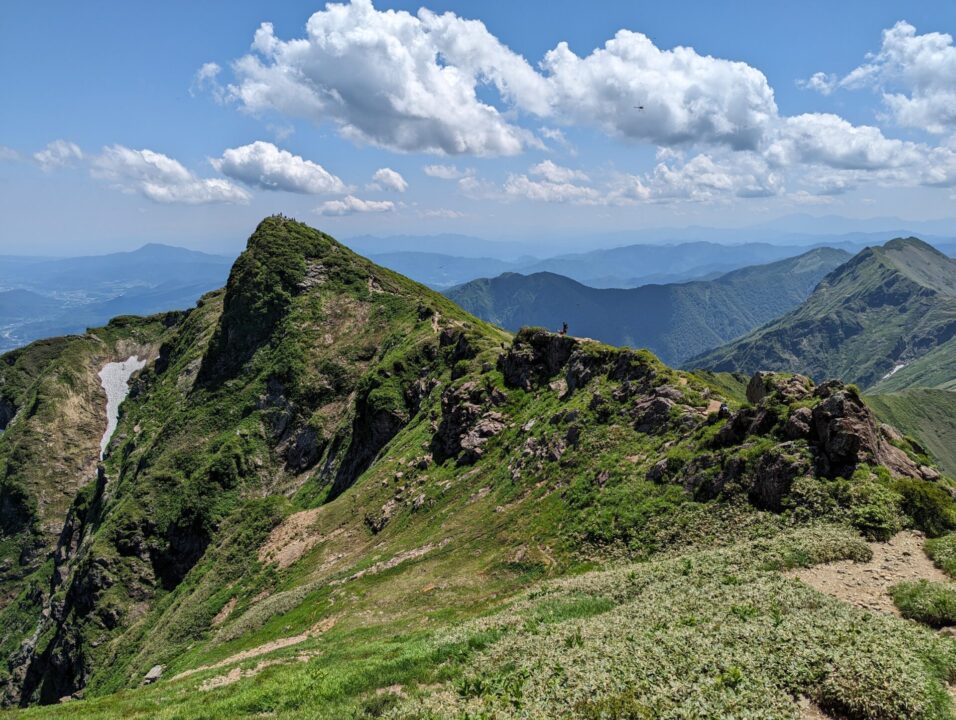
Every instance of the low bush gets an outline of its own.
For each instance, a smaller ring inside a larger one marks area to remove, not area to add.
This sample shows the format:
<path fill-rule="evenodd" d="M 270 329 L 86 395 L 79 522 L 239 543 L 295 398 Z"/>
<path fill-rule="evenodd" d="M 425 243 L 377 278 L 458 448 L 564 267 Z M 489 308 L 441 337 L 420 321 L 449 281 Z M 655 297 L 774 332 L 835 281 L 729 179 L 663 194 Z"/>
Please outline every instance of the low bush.
<path fill-rule="evenodd" d="M 930 537 L 938 537 L 951 530 L 956 529 L 956 503 L 946 490 L 936 484 L 922 480 L 906 478 L 896 480 L 893 484 L 893 489 L 902 497 L 901 510 L 911 519 L 916 527 L 924 532 Z"/>
<path fill-rule="evenodd" d="M 899 583 L 890 589 L 894 603 L 904 617 L 914 620 L 933 627 L 956 625 L 956 587 L 947 584 L 922 580 Z"/>
<path fill-rule="evenodd" d="M 925 550 L 934 563 L 949 576 L 956 578 L 956 533 L 951 533 L 938 538 L 928 540 L 925 545 Z"/>

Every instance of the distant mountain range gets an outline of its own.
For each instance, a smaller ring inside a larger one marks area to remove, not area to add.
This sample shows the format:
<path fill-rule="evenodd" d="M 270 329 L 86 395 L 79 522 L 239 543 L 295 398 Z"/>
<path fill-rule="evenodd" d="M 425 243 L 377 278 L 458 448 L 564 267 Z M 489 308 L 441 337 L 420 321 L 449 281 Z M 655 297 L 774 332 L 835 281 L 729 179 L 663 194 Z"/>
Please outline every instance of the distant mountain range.
<path fill-rule="evenodd" d="M 476 280 L 448 290 L 445 294 L 472 314 L 511 330 L 532 324 L 556 330 L 566 321 L 572 335 L 594 338 L 611 344 L 647 347 L 668 363 L 679 363 L 696 354 L 737 337 L 801 304 L 825 275 L 852 257 L 842 249 L 818 248 L 792 258 L 732 271 L 713 280 L 661 285 L 654 284 L 630 289 L 596 289 L 548 271 L 525 276 L 509 272 L 493 279 Z"/>
<path fill-rule="evenodd" d="M 919 239 L 895 239 L 881 247 L 867 248 L 827 276 L 800 307 L 738 340 L 687 361 L 688 366 L 743 372 L 760 369 L 796 371 L 821 379 L 836 377 L 870 388 L 906 372 L 899 380 L 915 374 L 932 374 L 938 370 L 937 353 L 951 357 L 944 348 L 956 335 L 956 262 Z"/>
<path fill-rule="evenodd" d="M 344 244 L 367 256 L 398 252 L 422 252 L 465 257 L 517 261 L 523 256 L 540 258 L 634 245 L 653 245 L 707 242 L 724 245 L 763 243 L 800 246 L 806 249 L 816 246 L 842 247 L 853 244 L 858 250 L 865 246 L 881 244 L 894 237 L 918 236 L 937 247 L 956 244 L 956 217 L 933 220 L 911 220 L 894 217 L 851 218 L 834 215 L 817 216 L 804 213 L 796 213 L 741 227 L 716 227 L 696 225 L 681 227 L 661 227 L 609 232 L 591 232 L 571 231 L 564 235 L 551 234 L 537 237 L 531 232 L 523 236 L 489 239 L 460 234 L 372 236 L 366 235 L 347 238 Z"/>
<path fill-rule="evenodd" d="M 0 258 L 0 351 L 17 347 L 37 338 L 83 332 L 88 327 L 104 324 L 115 315 L 148 314 L 191 307 L 202 294 L 221 286 L 227 277 L 233 259 L 161 244 L 148 244 L 134 251 L 95 256 L 53 259 L 8 256 Z"/>
<path fill-rule="evenodd" d="M 609 288 L 629 288 L 654 283 L 669 283 L 700 279 L 712 279 L 731 270 L 800 255 L 814 247 L 834 247 L 854 254 L 867 246 L 880 245 L 896 235 L 888 233 L 850 233 L 837 236 L 802 235 L 789 237 L 790 242 L 743 242 L 722 236 L 719 241 L 710 241 L 682 239 L 667 243 L 633 243 L 583 252 L 557 253 L 549 257 L 541 257 L 541 246 L 522 247 L 538 253 L 516 257 L 509 251 L 503 253 L 501 243 L 455 235 L 423 237 L 407 236 L 353 240 L 353 248 L 380 264 L 436 289 L 443 290 L 481 277 L 493 277 L 506 272 L 528 274 L 550 272 L 565 276 L 592 287 Z M 956 256 L 956 243 L 940 237 L 932 243 L 947 255 Z"/>
<path fill-rule="evenodd" d="M 436 289 L 442 290 L 480 278 L 490 278 L 505 273 L 519 273 L 523 275 L 546 273 L 557 274 L 594 288 L 632 288 L 653 283 L 661 284 L 703 279 L 713 279 L 732 270 L 797 256 L 807 252 L 807 246 L 754 243 L 727 245 L 711 242 L 688 242 L 668 245 L 631 245 L 582 253 L 565 254 L 547 258 L 528 257 L 510 261 L 487 257 L 463 257 L 440 253 L 403 251 L 370 255 L 370 259 Z M 853 254 L 862 247 L 846 243 L 839 248 Z"/>

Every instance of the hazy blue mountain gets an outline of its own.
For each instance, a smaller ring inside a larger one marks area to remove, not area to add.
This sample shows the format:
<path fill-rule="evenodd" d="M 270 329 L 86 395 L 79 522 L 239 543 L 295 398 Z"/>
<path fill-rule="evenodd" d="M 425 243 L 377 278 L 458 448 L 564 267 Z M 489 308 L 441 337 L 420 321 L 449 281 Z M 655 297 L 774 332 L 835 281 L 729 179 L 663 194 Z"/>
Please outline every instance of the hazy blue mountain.
<path fill-rule="evenodd" d="M 435 289 L 443 289 L 466 282 L 479 277 L 494 276 L 521 266 L 515 263 L 493 258 L 479 258 L 463 257 L 437 253 L 403 251 L 369 255 L 370 259 L 383 266 L 407 276 Z"/>
<path fill-rule="evenodd" d="M 820 247 L 797 257 L 732 271 L 714 280 L 662 285 L 649 285 L 628 289 L 595 289 L 558 274 L 544 272 L 527 275 L 508 273 L 493 279 L 480 279 L 449 290 L 445 294 L 472 314 L 511 330 L 528 324 L 557 329 L 566 321 L 572 335 L 594 338 L 611 344 L 649 348 L 666 362 L 678 362 L 737 337 L 795 307 L 809 295 L 819 280 L 850 257 L 845 251 Z"/>
<path fill-rule="evenodd" d="M 232 259 L 177 247 L 159 244 L 150 244 L 130 252 L 68 258 L 3 257 L 0 263 L 0 351 L 14 348 L 38 338 L 82 332 L 88 327 L 103 324 L 116 315 L 147 314 L 191 307 L 201 294 L 221 286 L 227 278 Z"/>

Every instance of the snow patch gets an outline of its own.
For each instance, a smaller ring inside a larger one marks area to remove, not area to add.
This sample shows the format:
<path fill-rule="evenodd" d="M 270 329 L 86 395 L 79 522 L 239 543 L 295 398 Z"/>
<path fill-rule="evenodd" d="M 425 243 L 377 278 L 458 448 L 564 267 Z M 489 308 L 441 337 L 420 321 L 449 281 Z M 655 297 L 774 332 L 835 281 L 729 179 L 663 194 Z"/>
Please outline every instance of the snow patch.
<path fill-rule="evenodd" d="M 893 369 L 883 376 L 882 379 L 886 379 L 892 376 L 907 365 L 907 363 L 897 363 L 893 368 Z"/>
<path fill-rule="evenodd" d="M 107 395 L 106 411 L 107 415 L 107 427 L 100 444 L 101 449 L 100 458 L 104 457 L 105 451 L 110 439 L 117 428 L 119 408 L 129 393 L 129 381 L 132 374 L 145 366 L 146 360 L 134 355 L 121 362 L 108 362 L 99 373 L 101 384 Z"/>

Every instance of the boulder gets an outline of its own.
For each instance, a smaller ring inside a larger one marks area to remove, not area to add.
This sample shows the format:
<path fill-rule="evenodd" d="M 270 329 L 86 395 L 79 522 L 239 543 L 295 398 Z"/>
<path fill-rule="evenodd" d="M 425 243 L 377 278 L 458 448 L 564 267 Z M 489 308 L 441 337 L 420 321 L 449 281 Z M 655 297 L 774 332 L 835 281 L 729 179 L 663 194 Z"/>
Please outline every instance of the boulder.
<path fill-rule="evenodd" d="M 813 421 L 813 414 L 811 409 L 807 407 L 799 407 L 791 412 L 784 427 L 784 436 L 789 440 L 804 439 L 809 437 L 812 429 Z"/>
<path fill-rule="evenodd" d="M 163 665 L 156 664 L 144 675 L 143 684 L 146 685 L 154 683 L 161 678 L 165 669 Z"/>
<path fill-rule="evenodd" d="M 506 426 L 505 418 L 499 413 L 487 408 L 487 404 L 493 404 L 503 396 L 496 392 L 488 393 L 473 380 L 456 387 L 449 388 L 443 393 L 441 401 L 442 415 L 432 439 L 431 448 L 433 455 L 438 462 L 450 457 L 459 456 L 459 464 L 474 463 L 483 453 L 482 446 L 492 437 L 500 433 Z"/>
<path fill-rule="evenodd" d="M 798 450 L 793 445 L 786 443 L 759 457 L 752 471 L 751 484 L 748 495 L 751 502 L 756 508 L 777 512 L 781 511 L 783 498 L 789 493 L 794 480 L 802 475 L 810 473 L 811 469 L 809 461 L 797 453 L 788 452 L 788 450 Z"/>
<path fill-rule="evenodd" d="M 749 381 L 746 391 L 747 401 L 754 405 L 760 404 L 764 399 L 773 394 L 777 395 L 782 402 L 789 403 L 805 399 L 810 396 L 812 382 L 806 377 L 798 374 L 790 375 L 769 372 L 757 371 Z"/>

